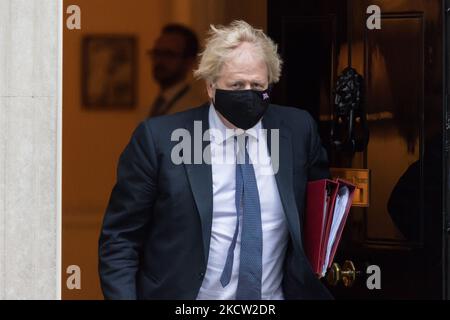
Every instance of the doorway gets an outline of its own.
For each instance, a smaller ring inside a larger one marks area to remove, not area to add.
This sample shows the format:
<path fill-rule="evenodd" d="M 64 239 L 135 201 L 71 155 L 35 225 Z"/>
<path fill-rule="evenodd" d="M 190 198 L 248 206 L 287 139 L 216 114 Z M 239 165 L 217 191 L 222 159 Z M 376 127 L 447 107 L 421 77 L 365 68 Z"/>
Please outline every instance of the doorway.
<path fill-rule="evenodd" d="M 445 224 L 446 215 L 444 179 L 447 168 L 444 164 L 444 118 L 446 111 L 444 83 L 444 35 L 445 13 L 443 1 L 436 0 L 430 1 L 364 0 L 268 1 L 268 33 L 280 46 L 282 56 L 285 62 L 283 78 L 275 91 L 276 103 L 300 107 L 309 111 L 319 124 L 322 141 L 326 145 L 332 167 L 370 170 L 369 205 L 365 207 L 352 207 L 336 259 L 341 264 L 346 260 L 353 261 L 359 273 L 353 287 L 327 285 L 337 299 L 440 299 L 448 296 L 446 231 Z M 364 79 L 364 101 L 370 138 L 366 149 L 357 153 L 338 151 L 331 142 L 330 134 L 334 104 L 334 90 L 337 78 L 347 66 L 353 67 Z M 366 8 L 375 4 L 380 10 L 381 29 L 369 29 L 366 23 L 369 16 Z M 367 284 L 370 266 L 380 267 L 381 289 L 370 289 Z"/>

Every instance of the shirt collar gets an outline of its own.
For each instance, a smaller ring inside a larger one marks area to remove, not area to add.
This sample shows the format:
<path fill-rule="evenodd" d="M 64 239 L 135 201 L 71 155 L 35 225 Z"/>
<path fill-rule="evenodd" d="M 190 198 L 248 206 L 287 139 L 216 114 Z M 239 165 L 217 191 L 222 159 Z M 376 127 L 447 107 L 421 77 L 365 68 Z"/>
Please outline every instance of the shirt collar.
<path fill-rule="evenodd" d="M 253 127 L 247 130 L 237 129 L 233 129 L 227 128 L 220 118 L 211 102 L 209 111 L 209 115 L 210 133 L 212 141 L 218 144 L 222 144 L 223 142 L 236 135 L 239 135 L 244 133 L 258 141 L 262 126 L 261 120 Z"/>

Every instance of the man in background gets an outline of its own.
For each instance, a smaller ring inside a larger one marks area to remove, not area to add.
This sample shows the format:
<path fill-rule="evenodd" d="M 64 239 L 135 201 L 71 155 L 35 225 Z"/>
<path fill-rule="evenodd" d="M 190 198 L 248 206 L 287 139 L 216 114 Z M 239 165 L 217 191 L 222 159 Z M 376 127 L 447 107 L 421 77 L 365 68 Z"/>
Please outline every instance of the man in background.
<path fill-rule="evenodd" d="M 153 103 L 149 115 L 151 117 L 179 112 L 201 104 L 208 100 L 205 90 L 198 89 L 190 78 L 193 69 L 196 64 L 197 55 L 199 50 L 199 44 L 197 36 L 191 29 L 179 24 L 168 24 L 163 28 L 160 36 L 156 41 L 153 49 L 148 52 L 153 64 L 152 69 L 153 77 L 160 87 L 160 91 Z"/>

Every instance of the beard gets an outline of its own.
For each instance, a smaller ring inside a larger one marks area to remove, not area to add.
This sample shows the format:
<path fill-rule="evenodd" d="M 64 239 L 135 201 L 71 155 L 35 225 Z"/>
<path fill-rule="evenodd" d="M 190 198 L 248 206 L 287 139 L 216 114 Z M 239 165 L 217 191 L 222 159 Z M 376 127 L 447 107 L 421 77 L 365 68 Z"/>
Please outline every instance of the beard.
<path fill-rule="evenodd" d="M 179 69 L 177 70 L 170 70 L 166 67 L 163 65 L 155 65 L 153 68 L 153 76 L 156 81 L 162 86 L 166 86 L 164 87 L 170 86 L 179 82 L 185 78 L 185 72 Z"/>

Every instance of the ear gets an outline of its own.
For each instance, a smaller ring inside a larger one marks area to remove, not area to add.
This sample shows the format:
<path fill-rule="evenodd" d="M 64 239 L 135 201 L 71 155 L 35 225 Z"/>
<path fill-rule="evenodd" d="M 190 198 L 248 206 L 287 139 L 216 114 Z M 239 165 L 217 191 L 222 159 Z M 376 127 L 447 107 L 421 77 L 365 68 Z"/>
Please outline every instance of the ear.
<path fill-rule="evenodd" d="M 213 101 L 215 94 L 215 88 L 213 86 L 212 82 L 208 81 L 206 81 L 206 84 L 208 95 L 211 101 L 212 99 Z"/>
<path fill-rule="evenodd" d="M 190 57 L 185 59 L 186 63 L 184 64 L 185 72 L 188 73 L 193 70 L 196 66 L 197 62 L 197 59 L 194 57 Z"/>

